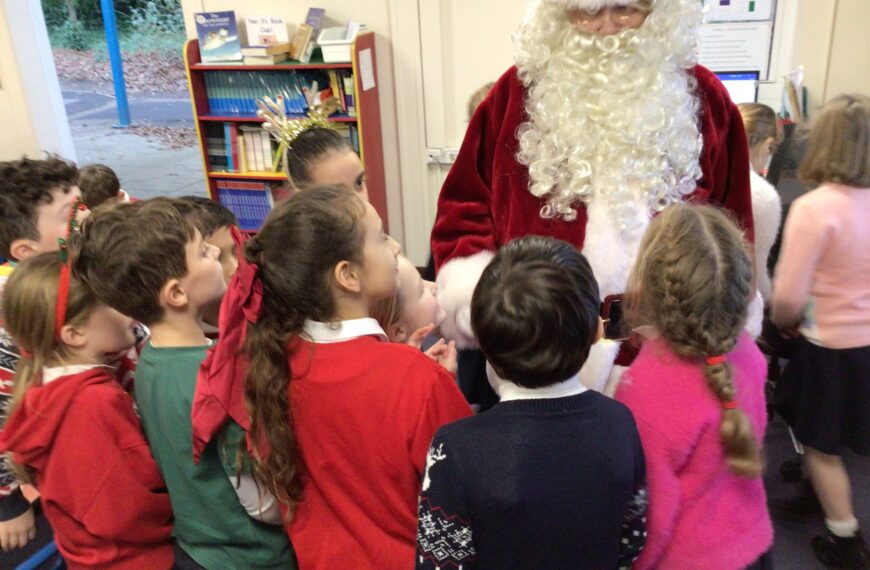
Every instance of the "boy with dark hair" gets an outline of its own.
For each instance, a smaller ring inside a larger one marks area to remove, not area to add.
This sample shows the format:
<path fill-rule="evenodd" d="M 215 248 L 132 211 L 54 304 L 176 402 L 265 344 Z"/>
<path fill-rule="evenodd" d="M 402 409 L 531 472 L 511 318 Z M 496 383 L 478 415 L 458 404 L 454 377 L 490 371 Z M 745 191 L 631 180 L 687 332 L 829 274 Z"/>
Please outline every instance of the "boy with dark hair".
<path fill-rule="evenodd" d="M 561 240 L 534 236 L 513 240 L 499 251 L 478 282 L 471 302 L 471 324 L 481 349 L 491 366 L 490 376 L 501 402 L 482 414 L 440 428 L 429 450 L 419 509 L 417 567 L 547 568 L 556 569 L 629 567 L 644 545 L 646 504 L 645 465 L 640 439 L 632 416 L 625 406 L 580 385 L 579 371 L 601 333 L 598 287 L 587 260 L 574 248 Z"/>
<path fill-rule="evenodd" d="M 78 185 L 81 192 L 82 200 L 88 208 L 92 210 L 103 203 L 111 201 L 128 201 L 126 194 L 122 189 L 116 173 L 108 166 L 101 164 L 94 164 L 83 167 L 79 172 Z"/>
<path fill-rule="evenodd" d="M 237 248 L 236 240 L 240 240 L 237 220 L 233 212 L 215 200 L 199 196 L 185 196 L 178 199 L 180 207 L 189 206 L 194 224 L 200 231 L 206 242 L 219 248 L 219 258 L 223 271 L 225 280 L 228 284 L 238 267 Z"/>
<path fill-rule="evenodd" d="M 123 204 L 95 212 L 82 227 L 74 269 L 92 288 L 100 300 L 151 328 L 151 337 L 140 355 L 134 392 L 146 436 L 166 482 L 175 517 L 176 565 L 180 568 L 295 568 L 295 560 L 274 498 L 258 490 L 247 468 L 244 433 L 238 425 L 229 421 L 218 439 L 205 449 L 198 464 L 193 463 L 191 413 L 198 369 L 210 343 L 199 326 L 204 313 L 227 290 L 216 247 L 207 243 L 178 200 L 159 198 L 147 201 Z"/>
<path fill-rule="evenodd" d="M 6 261 L 0 267 L 0 299 L 6 280 L 14 269 L 16 263 L 36 254 L 59 249 L 58 238 L 66 238 L 70 212 L 79 194 L 76 182 L 78 172 L 73 164 L 53 155 L 44 160 L 24 159 L 0 163 L 0 257 Z M 36 533 L 34 514 L 29 502 L 25 499 L 15 478 L 9 470 L 5 457 L 0 456 L 0 547 L 3 551 L 22 547 L 35 537 Z M 13 385 L 14 372 L 20 357 L 18 347 L 0 324 L 0 426 L 4 421 Z"/>

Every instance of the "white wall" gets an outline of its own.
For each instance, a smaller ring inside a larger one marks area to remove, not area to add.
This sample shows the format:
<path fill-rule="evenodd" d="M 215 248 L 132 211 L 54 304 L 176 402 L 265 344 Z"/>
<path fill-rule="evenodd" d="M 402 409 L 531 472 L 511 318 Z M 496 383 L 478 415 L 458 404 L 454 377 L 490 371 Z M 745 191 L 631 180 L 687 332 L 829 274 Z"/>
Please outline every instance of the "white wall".
<path fill-rule="evenodd" d="M 76 159 L 42 11 L 39 0 L 0 0 L 0 126 L 0 160 L 14 160 L 26 155 L 31 158 L 41 158 L 45 150 L 71 160 Z"/>

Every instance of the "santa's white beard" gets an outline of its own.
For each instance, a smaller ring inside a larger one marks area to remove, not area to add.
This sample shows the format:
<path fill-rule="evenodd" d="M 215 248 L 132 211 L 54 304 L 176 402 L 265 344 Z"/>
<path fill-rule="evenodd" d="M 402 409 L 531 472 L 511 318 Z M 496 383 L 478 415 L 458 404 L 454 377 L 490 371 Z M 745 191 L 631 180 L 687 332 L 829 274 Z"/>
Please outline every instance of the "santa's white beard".
<path fill-rule="evenodd" d="M 694 79 L 687 70 L 692 58 L 678 52 L 691 49 L 686 42 L 663 42 L 676 9 L 653 12 L 641 28 L 602 38 L 582 35 L 566 20 L 562 9 L 543 3 L 536 17 L 547 25 L 535 27 L 536 21 L 527 22 L 517 37 L 519 75 L 527 87 L 526 110 L 530 120 L 520 127 L 518 160 L 529 167 L 531 193 L 547 201 L 539 215 L 574 220 L 578 204 L 586 204 L 588 220 L 583 250 L 594 270 L 603 297 L 623 291 L 641 239 L 652 214 L 692 193 L 701 174 L 698 162 L 702 145 L 698 127 Z M 532 45 L 536 35 L 550 39 L 544 50 Z"/>

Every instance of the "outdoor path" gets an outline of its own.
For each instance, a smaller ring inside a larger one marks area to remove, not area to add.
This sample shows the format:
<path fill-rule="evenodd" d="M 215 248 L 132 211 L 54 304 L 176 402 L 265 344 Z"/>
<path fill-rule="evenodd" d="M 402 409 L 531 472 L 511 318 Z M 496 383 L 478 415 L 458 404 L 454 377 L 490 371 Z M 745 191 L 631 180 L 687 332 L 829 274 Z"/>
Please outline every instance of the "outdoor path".
<path fill-rule="evenodd" d="M 146 137 L 124 129 L 115 128 L 118 119 L 114 97 L 106 86 L 84 82 L 63 82 L 62 92 L 79 166 L 96 163 L 107 164 L 117 173 L 123 188 L 133 196 L 142 199 L 159 196 L 205 195 L 206 191 L 202 164 L 198 148 L 194 146 L 176 150 L 153 136 Z M 128 100 L 132 123 L 147 132 L 154 127 L 164 127 L 193 130 L 192 111 L 187 91 L 163 93 L 128 93 Z"/>

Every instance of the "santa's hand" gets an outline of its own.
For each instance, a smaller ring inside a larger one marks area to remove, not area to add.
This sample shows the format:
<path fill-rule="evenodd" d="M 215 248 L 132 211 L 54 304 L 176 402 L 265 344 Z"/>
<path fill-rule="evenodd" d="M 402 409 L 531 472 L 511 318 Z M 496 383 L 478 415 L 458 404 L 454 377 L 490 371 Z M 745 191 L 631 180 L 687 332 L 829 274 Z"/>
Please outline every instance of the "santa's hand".
<path fill-rule="evenodd" d="M 446 317 L 439 327 L 442 335 L 446 338 L 456 341 L 457 346 L 462 349 L 477 348 L 477 343 L 471 327 L 470 308 L 473 293 L 482 273 L 494 256 L 494 251 L 482 251 L 470 256 L 451 259 L 440 268 L 437 278 L 437 298 L 439 306 L 445 311 Z"/>
<path fill-rule="evenodd" d="M 415 348 L 420 349 L 424 340 L 437 326 L 433 323 L 422 327 L 413 332 L 406 341 L 405 344 L 409 345 Z"/>
<path fill-rule="evenodd" d="M 434 345 L 427 350 L 424 354 L 440 364 L 451 373 L 455 374 L 457 369 L 457 353 L 456 346 L 454 341 L 447 342 L 443 339 L 439 339 Z"/>

